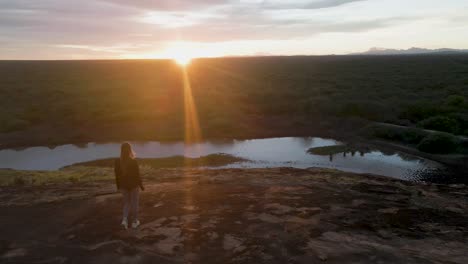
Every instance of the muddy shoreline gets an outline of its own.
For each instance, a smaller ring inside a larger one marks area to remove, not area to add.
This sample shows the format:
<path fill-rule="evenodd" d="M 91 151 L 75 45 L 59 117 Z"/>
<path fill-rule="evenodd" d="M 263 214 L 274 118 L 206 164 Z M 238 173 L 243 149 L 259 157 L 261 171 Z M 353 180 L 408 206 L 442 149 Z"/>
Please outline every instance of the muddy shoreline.
<path fill-rule="evenodd" d="M 468 239 L 468 187 L 464 185 L 445 185 L 409 183 L 377 176 L 346 173 L 333 170 L 277 168 L 273 169 L 238 169 L 208 170 L 190 169 L 154 170 L 147 175 L 145 182 L 147 189 L 141 196 L 140 211 L 141 227 L 136 230 L 122 230 L 119 225 L 121 199 L 111 180 L 74 183 L 49 184 L 42 186 L 14 186 L 1 188 L 0 245 L 0 259 L 5 263 L 33 263 L 39 261 L 59 263 L 237 263 L 348 263 L 466 263 Z"/>

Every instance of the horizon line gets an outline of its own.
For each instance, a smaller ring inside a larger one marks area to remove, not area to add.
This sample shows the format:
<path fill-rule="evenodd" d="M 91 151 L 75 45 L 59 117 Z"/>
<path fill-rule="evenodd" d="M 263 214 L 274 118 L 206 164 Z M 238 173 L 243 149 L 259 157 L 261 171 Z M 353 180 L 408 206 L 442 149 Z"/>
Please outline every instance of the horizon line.
<path fill-rule="evenodd" d="M 396 54 L 371 54 L 361 53 L 339 54 L 333 54 L 311 55 L 272 55 L 240 55 L 224 56 L 208 57 L 195 57 L 191 58 L 192 61 L 200 59 L 204 60 L 213 59 L 223 59 L 246 58 L 257 58 L 290 57 L 339 57 L 362 56 L 376 57 L 397 56 L 422 56 L 453 55 L 468 54 L 468 50 L 466 53 L 430 53 L 432 52 L 424 53 Z M 71 59 L 0 59 L 0 62 L 15 61 L 25 61 L 23 62 L 32 61 L 148 61 L 152 60 L 157 61 L 174 61 L 174 58 L 99 58 L 79 59 L 75 59 L 69 58 Z"/>

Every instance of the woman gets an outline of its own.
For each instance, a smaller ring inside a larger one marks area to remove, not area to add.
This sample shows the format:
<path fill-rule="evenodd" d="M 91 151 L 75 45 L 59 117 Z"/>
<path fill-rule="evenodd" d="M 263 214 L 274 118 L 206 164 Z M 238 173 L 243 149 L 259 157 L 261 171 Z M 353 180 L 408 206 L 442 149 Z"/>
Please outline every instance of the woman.
<path fill-rule="evenodd" d="M 138 217 L 139 189 L 144 190 L 140 176 L 139 169 L 137 162 L 135 159 L 135 155 L 130 144 L 125 142 L 121 146 L 121 152 L 120 159 L 116 159 L 114 168 L 117 188 L 123 193 L 123 218 L 121 224 L 126 230 L 128 226 L 129 213 L 133 218 L 132 227 L 137 228 L 140 224 Z"/>

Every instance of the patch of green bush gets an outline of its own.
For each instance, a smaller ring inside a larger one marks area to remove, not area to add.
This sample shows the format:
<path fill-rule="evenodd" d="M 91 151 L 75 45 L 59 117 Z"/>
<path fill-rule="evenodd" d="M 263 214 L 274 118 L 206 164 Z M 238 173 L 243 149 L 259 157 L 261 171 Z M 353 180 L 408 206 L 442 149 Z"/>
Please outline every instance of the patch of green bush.
<path fill-rule="evenodd" d="M 440 107 L 439 105 L 434 102 L 420 102 L 413 105 L 408 106 L 406 110 L 403 111 L 400 115 L 400 119 L 407 119 L 412 121 L 413 122 L 418 122 L 425 119 L 429 118 L 433 116 L 441 114 L 443 111 Z"/>
<path fill-rule="evenodd" d="M 37 124 L 41 123 L 44 119 L 44 118 L 42 115 L 40 108 L 32 106 L 26 109 L 21 113 L 19 115 L 20 119 L 23 120 L 27 121 L 32 124 Z"/>
<path fill-rule="evenodd" d="M 438 116 L 434 116 L 419 122 L 418 126 L 423 128 L 428 129 L 445 132 L 456 134 L 459 132 L 459 125 L 457 121 L 457 120 L 451 118 L 446 116 L 442 116 L 440 115 Z"/>
<path fill-rule="evenodd" d="M 93 182 L 104 180 L 113 180 L 114 176 L 112 168 L 82 167 L 74 167 L 56 171 L 27 171 L 7 169 L 0 169 L 0 186 L 21 186 L 42 185 L 51 183 L 68 182 L 74 183 L 79 182 L 84 182 L 88 181 Z"/>
<path fill-rule="evenodd" d="M 397 130 L 392 128 L 379 126 L 371 126 L 367 128 L 366 127 L 364 134 L 369 137 L 374 138 L 378 138 L 390 140 L 398 140 L 399 136 L 397 135 L 399 134 Z"/>
<path fill-rule="evenodd" d="M 22 130 L 30 126 L 31 125 L 28 121 L 20 119 L 3 119 L 5 120 L 0 120 L 0 133 L 4 133 Z"/>
<path fill-rule="evenodd" d="M 458 95 L 451 95 L 446 98 L 444 103 L 445 103 L 446 106 L 454 108 L 461 108 L 466 106 L 467 102 L 464 96 Z"/>
<path fill-rule="evenodd" d="M 412 144 L 416 145 L 424 138 L 429 134 L 426 131 L 416 128 L 395 127 L 382 125 L 372 125 L 364 129 L 363 135 L 367 137 L 383 139 L 387 140 L 396 141 L 408 144 Z"/>
<path fill-rule="evenodd" d="M 353 149 L 347 145 L 333 145 L 331 146 L 326 146 L 310 148 L 307 152 L 310 154 L 321 155 L 331 155 L 344 152 L 352 151 Z"/>
<path fill-rule="evenodd" d="M 370 120 L 384 120 L 387 116 L 391 115 L 392 111 L 387 107 L 382 104 L 375 102 L 366 102 L 362 101 L 362 102 L 356 101 L 358 102 L 350 102 L 343 104 L 339 112 L 339 116 L 354 117 L 359 117 L 364 118 Z"/>
<path fill-rule="evenodd" d="M 193 158 L 182 156 L 176 156 L 160 158 L 139 158 L 137 159 L 140 165 L 149 167 L 154 169 L 161 168 L 171 168 L 194 167 L 202 167 L 206 166 L 213 167 L 218 167 L 240 162 L 248 161 L 249 160 L 238 157 L 233 156 L 228 154 L 219 153 L 217 154 L 212 154 L 195 158 Z M 108 158 L 106 159 L 102 159 L 73 164 L 66 167 L 69 168 L 78 167 L 82 166 L 87 167 L 108 167 L 113 168 L 116 158 Z"/>
<path fill-rule="evenodd" d="M 468 140 L 460 140 L 460 144 L 459 151 L 461 154 L 468 155 Z"/>
<path fill-rule="evenodd" d="M 449 115 L 449 117 L 457 121 L 459 126 L 459 134 L 466 135 L 468 135 L 468 114 L 458 113 L 453 113 Z"/>
<path fill-rule="evenodd" d="M 414 128 L 410 128 L 403 130 L 401 133 L 401 140 L 406 143 L 411 144 L 419 144 L 420 141 L 427 136 L 427 132 L 424 131 L 420 129 Z"/>
<path fill-rule="evenodd" d="M 458 139 L 454 136 L 450 134 L 446 133 L 433 133 L 424 138 L 417 146 L 418 150 L 429 153 L 440 154 L 444 154 L 455 153 L 459 147 L 460 143 Z"/>
<path fill-rule="evenodd" d="M 211 131 L 215 131 L 223 133 L 228 133 L 234 129 L 235 125 L 231 120 L 233 120 L 232 119 L 225 117 L 216 117 L 212 119 L 211 119 L 209 123 L 209 128 Z"/>
<path fill-rule="evenodd" d="M 27 183 L 26 182 L 23 178 L 19 177 L 15 177 L 14 180 L 14 185 L 17 186 L 23 186 Z"/>

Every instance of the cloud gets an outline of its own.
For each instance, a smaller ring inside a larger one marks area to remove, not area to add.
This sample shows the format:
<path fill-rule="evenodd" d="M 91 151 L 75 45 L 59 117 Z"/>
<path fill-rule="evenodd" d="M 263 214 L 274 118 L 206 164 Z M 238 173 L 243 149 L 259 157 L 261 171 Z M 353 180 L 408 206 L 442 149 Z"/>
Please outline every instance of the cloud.
<path fill-rule="evenodd" d="M 24 54 L 33 54 L 35 49 L 38 54 L 53 54 L 52 50 L 60 47 L 60 52 L 72 51 L 78 53 L 86 51 L 89 56 L 107 51 L 112 54 L 121 52 L 136 53 L 141 49 L 162 47 L 163 43 L 179 40 L 203 42 L 212 42 L 258 40 L 299 40 L 326 33 L 348 33 L 367 32 L 406 24 L 416 20 L 422 20 L 427 18 L 416 17 L 408 7 L 403 14 L 396 9 L 391 12 L 376 11 L 366 13 L 360 10 L 362 6 L 374 5 L 378 7 L 378 1 L 366 0 L 236 0 L 79 0 L 26 0 L 0 1 L 0 57 L 15 50 L 19 55 L 23 49 Z M 466 21 L 464 14 L 458 12 L 453 23 Z M 359 9 L 352 9 L 359 3 Z"/>
<path fill-rule="evenodd" d="M 179 11 L 192 10 L 206 7 L 210 6 L 217 5 L 229 4 L 230 1 L 222 0 L 156 0 L 158 1 L 150 0 L 101 0 L 105 2 L 123 6 L 130 6 L 136 8 L 151 10 L 164 11 Z"/>
<path fill-rule="evenodd" d="M 318 9 L 329 8 L 343 5 L 354 2 L 367 1 L 365 0 L 320 0 L 316 1 L 285 1 L 270 3 L 272 2 L 266 2 L 262 4 L 263 7 L 269 9 Z"/>
<path fill-rule="evenodd" d="M 126 0 L 103 0 L 103 1 L 114 4 L 146 9 L 164 11 L 178 11 L 195 10 L 212 6 L 243 6 L 258 7 L 264 9 L 316 9 L 329 8 L 347 4 L 349 3 L 361 1 L 367 1 L 365 0 L 293 0 L 285 1 L 283 0 L 279 1 L 265 0 L 257 1 L 253 0 L 249 1 L 210 0 L 161 0 L 157 1 L 151 0 L 136 0 L 132 1 Z"/>
<path fill-rule="evenodd" d="M 176 28 L 187 27 L 202 23 L 207 20 L 213 18 L 223 18 L 223 16 L 215 14 L 194 12 L 168 11 L 160 12 L 162 11 L 151 11 L 146 14 L 138 20 L 145 23 L 162 26 L 160 27 L 165 28 Z"/>
<path fill-rule="evenodd" d="M 222 22 L 218 23 L 214 26 L 208 27 L 202 24 L 186 28 L 182 28 L 178 30 L 178 35 L 190 40 L 204 42 L 242 40 L 274 40 L 297 39 L 306 39 L 318 34 L 325 33 L 348 33 L 363 32 L 387 27 L 410 20 L 410 18 L 395 17 L 389 18 L 340 22 L 321 21 L 317 20 L 316 21 L 310 20 L 306 22 L 302 21 L 292 21 L 277 23 L 266 20 L 256 22 L 255 26 L 243 25 L 242 19 L 238 21 L 231 19 L 234 23 Z M 166 37 L 170 39 L 170 31 L 165 30 Z"/>

